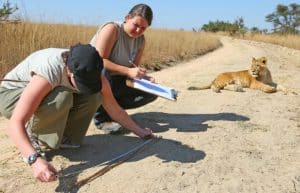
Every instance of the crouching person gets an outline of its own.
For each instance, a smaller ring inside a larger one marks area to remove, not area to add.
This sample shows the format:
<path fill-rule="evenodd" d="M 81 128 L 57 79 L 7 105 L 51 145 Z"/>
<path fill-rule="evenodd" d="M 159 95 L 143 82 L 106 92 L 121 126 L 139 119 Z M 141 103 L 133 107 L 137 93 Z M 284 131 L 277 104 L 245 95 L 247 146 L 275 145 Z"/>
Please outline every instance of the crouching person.
<path fill-rule="evenodd" d="M 1 84 L 0 89 L 0 111 L 2 115 L 9 119 L 8 124 L 7 132 L 9 136 L 16 145 L 25 161 L 32 167 L 34 175 L 40 181 L 47 182 L 55 180 L 57 175 L 57 170 L 44 158 L 44 154 L 39 146 L 43 145 L 53 149 L 62 148 L 74 148 L 79 147 L 86 133 L 94 114 L 101 104 L 111 116 L 115 120 L 141 138 L 153 137 L 152 131 L 148 128 L 142 128 L 133 121 L 126 112 L 118 104 L 113 96 L 110 86 L 106 78 L 102 74 L 103 66 L 103 62 L 96 49 L 89 45 L 78 44 L 69 49 L 51 48 L 40 50 L 35 52 L 30 55 L 7 74 Z"/>

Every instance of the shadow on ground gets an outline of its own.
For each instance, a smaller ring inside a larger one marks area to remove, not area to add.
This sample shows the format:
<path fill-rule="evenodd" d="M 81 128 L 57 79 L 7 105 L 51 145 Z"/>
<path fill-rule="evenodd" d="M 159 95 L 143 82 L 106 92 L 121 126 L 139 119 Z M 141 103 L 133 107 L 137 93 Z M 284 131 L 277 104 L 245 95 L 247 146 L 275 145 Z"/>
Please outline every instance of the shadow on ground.
<path fill-rule="evenodd" d="M 234 113 L 230 113 L 206 114 L 174 114 L 158 112 L 148 112 L 146 113 L 142 113 L 132 114 L 132 118 L 141 125 L 151 128 L 155 132 L 164 132 L 170 129 L 175 129 L 179 132 L 201 132 L 206 131 L 210 127 L 204 122 L 209 121 L 247 121 L 251 120 L 246 116 L 240 115 Z"/>
<path fill-rule="evenodd" d="M 130 150 L 143 143 L 145 141 L 137 137 L 122 135 L 94 135 L 86 136 L 82 148 L 71 150 L 59 150 L 51 151 L 47 154 L 50 159 L 55 155 L 60 155 L 68 159 L 73 162 L 80 162 L 63 169 L 62 174 L 65 175 L 77 171 L 81 171 L 67 178 L 59 178 L 59 185 L 56 189 L 57 192 L 78 192 L 79 188 L 73 185 L 78 181 L 78 175 L 94 167 L 92 170 L 96 172 L 105 166 L 95 167 L 95 166 L 112 159 Z M 221 120 L 234 121 L 248 121 L 250 118 L 232 113 L 206 114 L 174 114 L 154 112 L 150 112 L 146 113 L 140 113 L 132 115 L 133 118 L 142 125 L 153 129 L 155 133 L 164 132 L 174 127 L 178 132 L 190 132 L 205 131 L 209 128 L 205 121 L 217 121 Z M 195 149 L 178 141 L 169 139 L 163 139 L 163 138 L 147 145 L 135 156 L 126 162 L 135 162 L 143 159 L 149 156 L 156 156 L 164 162 L 176 161 L 182 163 L 194 163 L 204 159 L 206 155 L 204 151 Z"/>
<path fill-rule="evenodd" d="M 78 188 L 74 186 L 80 173 L 93 167 L 127 152 L 144 142 L 145 141 L 137 137 L 120 135 L 116 136 L 106 135 L 94 135 L 90 136 L 86 136 L 82 148 L 70 150 L 59 150 L 48 152 L 47 155 L 50 159 L 55 155 L 60 155 L 67 158 L 73 162 L 81 162 L 78 164 L 72 165 L 63 169 L 62 173 L 63 175 L 71 173 L 75 171 L 81 171 L 79 173 L 69 177 L 59 179 L 59 185 L 56 190 L 58 192 L 77 192 Z M 176 161 L 183 163 L 194 163 L 205 158 L 205 154 L 203 151 L 192 148 L 177 141 L 168 139 L 160 139 L 155 142 L 148 144 L 135 156 L 126 162 L 135 162 L 143 159 L 149 156 L 155 156 L 159 158 L 164 162 Z M 104 166 L 92 168 L 95 172 L 101 169 Z"/>

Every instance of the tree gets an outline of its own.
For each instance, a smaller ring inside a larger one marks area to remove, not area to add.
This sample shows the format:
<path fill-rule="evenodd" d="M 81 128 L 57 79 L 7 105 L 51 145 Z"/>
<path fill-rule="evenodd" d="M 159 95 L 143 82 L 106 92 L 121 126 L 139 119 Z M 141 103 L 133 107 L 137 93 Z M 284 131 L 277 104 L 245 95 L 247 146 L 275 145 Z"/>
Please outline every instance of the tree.
<path fill-rule="evenodd" d="M 269 22 L 273 23 L 273 30 L 274 32 L 285 33 L 299 33 L 300 19 L 300 5 L 295 3 L 293 3 L 288 6 L 279 4 L 276 8 L 276 11 L 266 16 L 266 21 Z"/>
<path fill-rule="evenodd" d="M 218 21 L 214 22 L 209 21 L 209 23 L 202 26 L 201 30 L 208 32 L 217 32 L 221 31 L 224 32 L 228 32 L 231 36 L 238 35 L 236 34 L 244 36 L 247 30 L 244 24 L 244 20 L 241 16 L 234 21 L 234 23 L 227 22 L 216 20 Z"/>
<path fill-rule="evenodd" d="M 4 21 L 8 20 L 9 16 L 14 13 L 14 12 L 18 10 L 18 7 L 17 6 L 11 7 L 11 5 L 9 1 L 8 0 L 4 2 L 2 6 L 2 8 L 0 8 L 0 21 Z"/>

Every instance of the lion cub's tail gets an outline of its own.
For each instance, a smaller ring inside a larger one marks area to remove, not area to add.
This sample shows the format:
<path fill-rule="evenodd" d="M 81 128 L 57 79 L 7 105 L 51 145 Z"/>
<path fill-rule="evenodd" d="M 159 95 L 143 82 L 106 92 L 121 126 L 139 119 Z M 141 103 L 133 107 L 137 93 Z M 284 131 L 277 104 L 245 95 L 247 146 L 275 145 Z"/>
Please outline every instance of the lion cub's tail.
<path fill-rule="evenodd" d="M 200 87 L 196 87 L 194 86 L 188 87 L 188 90 L 199 90 L 210 89 L 211 88 L 211 84 L 208 85 Z"/>

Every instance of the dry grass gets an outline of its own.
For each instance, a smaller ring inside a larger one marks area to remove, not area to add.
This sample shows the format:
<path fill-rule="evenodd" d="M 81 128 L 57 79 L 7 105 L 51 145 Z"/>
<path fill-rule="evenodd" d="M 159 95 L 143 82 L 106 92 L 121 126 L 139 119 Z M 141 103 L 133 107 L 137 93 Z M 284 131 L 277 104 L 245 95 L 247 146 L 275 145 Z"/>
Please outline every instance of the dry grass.
<path fill-rule="evenodd" d="M 83 26 L 77 26 L 53 24 L 36 24 L 32 23 L 2 24 L 0 22 L 0 37 L 1 41 L 0 50 L 0 62 L 1 70 L 0 68 L 1 75 L 8 70 L 25 58 L 28 55 L 34 51 L 45 48 L 52 47 L 60 47 L 64 48 L 68 47 L 73 44 L 80 42 L 88 42 L 89 38 L 87 37 L 92 37 L 96 29 L 95 27 Z"/>
<path fill-rule="evenodd" d="M 162 30 L 148 30 L 145 35 L 146 37 L 146 50 L 142 61 L 143 65 L 149 69 L 158 70 L 166 65 L 170 65 L 176 62 L 188 59 L 204 54 L 213 50 L 221 46 L 221 42 L 219 40 L 214 34 L 193 32 L 184 31 Z"/>
<path fill-rule="evenodd" d="M 243 39 L 251 40 L 256 41 L 270 43 L 279 45 L 290 48 L 300 50 L 300 35 L 281 35 L 271 34 L 267 35 L 259 34 L 246 34 L 244 38 Z"/>
<path fill-rule="evenodd" d="M 20 62 L 28 55 L 34 51 L 45 48 L 52 47 L 59 47 L 66 48 L 78 42 L 84 43 L 88 43 L 98 28 L 94 26 L 85 26 L 58 24 L 30 23 L 19 23 L 17 24 L 0 24 L 0 37 L 1 41 L 0 50 L 0 67 L 1 65 L 0 73 L 1 77 L 10 69 Z M 154 30 L 149 29 L 146 33 L 146 37 L 147 45 L 145 49 L 145 54 L 142 62 L 148 69 L 159 70 L 163 62 L 165 64 L 192 57 L 196 55 L 203 54 L 208 51 L 215 49 L 221 45 L 217 37 L 200 33 L 196 33 L 180 31 Z"/>
<path fill-rule="evenodd" d="M 52 47 L 58 47 L 67 48 L 71 45 L 75 44 L 79 42 L 84 43 L 88 43 L 96 31 L 98 27 L 92 26 L 57 24 L 33 23 L 23 22 L 25 23 L 12 23 L 0 24 L 0 37 L 1 41 L 0 48 L 0 75 L 2 78 L 2 75 L 21 61 L 28 55 L 34 51 L 45 48 Z M 146 44 L 145 53 L 142 60 L 142 64 L 148 69 L 155 70 L 159 70 L 165 66 L 168 66 L 180 61 L 192 58 L 196 56 L 204 54 L 221 46 L 221 43 L 215 34 L 168 30 L 150 29 L 146 31 Z M 266 42 L 300 50 L 300 35 L 285 35 L 287 36 L 276 35 L 246 34 L 245 39 Z"/>

